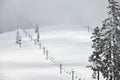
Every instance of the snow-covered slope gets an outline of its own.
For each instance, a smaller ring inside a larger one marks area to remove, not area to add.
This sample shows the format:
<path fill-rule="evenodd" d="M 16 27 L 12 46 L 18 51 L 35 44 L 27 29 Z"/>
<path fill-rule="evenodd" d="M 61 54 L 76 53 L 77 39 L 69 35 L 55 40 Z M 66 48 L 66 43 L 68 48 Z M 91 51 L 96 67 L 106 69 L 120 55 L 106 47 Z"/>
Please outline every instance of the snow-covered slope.
<path fill-rule="evenodd" d="M 75 76 L 79 77 L 74 79 L 74 80 L 78 80 L 78 78 L 84 79 L 86 80 L 90 80 L 92 72 L 90 69 L 89 69 L 85 67 L 89 64 L 88 59 L 88 58 L 92 52 L 91 46 L 90 35 L 91 37 L 91 32 L 75 30 L 56 30 L 50 31 L 44 28 L 40 28 L 40 37 L 42 45 L 42 47 L 46 47 L 47 48 L 49 52 L 49 56 L 50 56 L 54 57 L 57 61 L 59 63 L 61 62 L 63 65 L 64 69 L 62 74 L 60 76 L 59 72 L 59 68 L 55 66 L 53 62 L 50 60 L 45 60 L 45 56 L 43 54 L 42 50 L 39 50 L 39 47 L 34 45 L 34 41 L 29 41 L 31 40 L 27 37 L 25 35 L 21 29 L 20 32 L 20 33 L 22 37 L 22 48 L 19 48 L 19 46 L 15 44 L 16 35 L 16 31 L 10 32 L 5 33 L 0 35 L 0 76 L 1 80 L 70 80 L 71 78 L 71 74 L 66 74 L 66 71 L 64 70 L 71 71 L 72 67 L 73 68 L 75 72 Z M 28 34 L 29 34 L 35 37 L 34 29 L 30 29 L 32 30 L 27 30 Z"/>

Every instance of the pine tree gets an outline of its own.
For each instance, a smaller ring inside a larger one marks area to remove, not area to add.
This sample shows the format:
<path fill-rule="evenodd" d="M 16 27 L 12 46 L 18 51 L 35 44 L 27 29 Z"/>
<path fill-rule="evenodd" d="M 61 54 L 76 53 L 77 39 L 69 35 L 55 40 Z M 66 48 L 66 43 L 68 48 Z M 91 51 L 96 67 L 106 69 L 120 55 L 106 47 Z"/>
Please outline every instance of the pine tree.
<path fill-rule="evenodd" d="M 103 71 L 103 72 L 107 71 L 108 76 L 107 76 L 109 80 L 119 80 L 120 78 L 120 69 L 118 65 L 120 65 L 120 6 L 117 4 L 119 3 L 113 0 L 108 0 L 109 4 L 108 8 L 109 10 L 108 15 L 109 15 L 108 19 L 106 19 L 103 23 L 102 32 L 104 36 L 104 58 L 103 62 L 107 63 L 106 64 L 106 66 L 104 66 Z M 104 75 L 106 74 L 105 72 Z"/>
<path fill-rule="evenodd" d="M 90 38 L 92 38 L 92 42 L 93 42 L 92 48 L 94 48 L 93 54 L 90 56 L 89 61 L 93 63 L 93 67 L 92 65 L 91 67 L 94 72 L 94 76 L 95 75 L 97 70 L 98 73 L 98 80 L 99 80 L 99 73 L 101 69 L 101 62 L 102 64 L 101 59 L 101 55 L 103 51 L 102 52 L 103 48 L 102 50 L 103 45 L 102 42 L 103 42 L 101 38 L 101 32 L 99 28 L 100 27 L 97 27 L 93 30 L 95 31 L 91 34 L 94 35 Z"/>
<path fill-rule="evenodd" d="M 19 44 L 20 48 L 22 43 L 22 38 L 19 33 L 19 31 L 17 31 L 16 38 L 16 44 Z"/>
<path fill-rule="evenodd" d="M 93 33 L 94 38 L 95 38 L 93 42 L 93 47 L 94 45 L 95 53 L 94 51 L 90 58 L 90 61 L 94 63 L 95 69 L 99 63 L 99 69 L 100 71 L 107 80 L 120 80 L 120 7 L 116 1 L 112 0 L 108 0 L 109 4 L 108 8 L 109 10 L 108 15 L 109 17 L 103 21 L 103 26 L 100 30 L 101 32 L 101 36 L 100 34 L 99 38 L 101 44 L 99 45 L 98 45 L 98 42 L 96 42 L 96 38 L 97 40 L 98 38 L 94 36 L 94 35 Z M 98 51 L 101 53 L 98 53 L 97 50 L 99 47 L 100 49 Z M 98 58 L 94 58 L 94 56 L 98 56 Z M 99 34 L 99 32 L 95 33 L 98 34 Z M 100 48 L 100 47 L 99 46 L 101 46 L 101 48 Z"/>

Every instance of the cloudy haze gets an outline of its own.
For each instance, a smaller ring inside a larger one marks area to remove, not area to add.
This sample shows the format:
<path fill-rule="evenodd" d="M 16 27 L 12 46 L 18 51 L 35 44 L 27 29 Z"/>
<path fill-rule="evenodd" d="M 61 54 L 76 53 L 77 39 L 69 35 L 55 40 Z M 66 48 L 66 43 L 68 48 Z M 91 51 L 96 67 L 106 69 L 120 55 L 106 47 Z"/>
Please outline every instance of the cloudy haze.
<path fill-rule="evenodd" d="M 107 6 L 107 0 L 0 0 L 0 27 L 2 27 L 2 28 L 6 26 L 8 27 L 18 25 L 29 25 L 33 24 L 48 25 L 57 25 L 62 24 L 69 25 L 73 24 L 72 25 L 76 24 L 78 25 L 82 25 L 87 26 L 85 25 L 94 26 L 100 25 L 102 21 L 103 21 L 107 14 L 106 8 Z"/>

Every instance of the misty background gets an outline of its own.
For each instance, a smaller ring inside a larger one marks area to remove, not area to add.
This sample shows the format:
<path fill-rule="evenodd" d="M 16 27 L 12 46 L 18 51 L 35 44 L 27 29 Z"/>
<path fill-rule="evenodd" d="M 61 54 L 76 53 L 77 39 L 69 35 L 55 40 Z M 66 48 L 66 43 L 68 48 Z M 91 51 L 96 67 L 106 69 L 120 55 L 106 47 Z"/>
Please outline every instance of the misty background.
<path fill-rule="evenodd" d="M 106 4 L 108 4 L 107 0 L 0 0 L 0 33 L 2 33 L 8 31 L 14 30 L 21 27 L 30 28 L 35 27 L 35 26 L 37 23 L 40 27 L 44 26 L 45 27 L 49 27 L 49 28 L 53 26 L 57 28 L 57 27 L 61 27 L 57 25 L 67 25 L 68 27 L 69 29 L 69 25 L 72 25 L 71 29 L 72 28 L 77 28 L 75 29 L 86 27 L 84 26 L 89 26 L 93 27 L 100 26 L 102 25 L 102 21 L 107 17 L 107 11 L 106 7 L 109 6 Z M 64 28 L 66 26 L 62 27 Z M 76 25 L 78 26 L 73 26 Z M 45 26 L 46 25 L 48 26 Z"/>

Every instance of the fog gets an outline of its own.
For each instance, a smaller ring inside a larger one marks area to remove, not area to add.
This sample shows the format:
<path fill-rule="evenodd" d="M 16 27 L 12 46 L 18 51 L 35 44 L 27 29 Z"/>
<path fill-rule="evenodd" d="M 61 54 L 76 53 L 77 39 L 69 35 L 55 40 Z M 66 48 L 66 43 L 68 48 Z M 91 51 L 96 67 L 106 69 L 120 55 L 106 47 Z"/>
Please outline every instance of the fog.
<path fill-rule="evenodd" d="M 3 31 L 1 30 L 5 31 L 6 29 L 10 29 L 10 30 L 14 28 L 15 27 L 19 27 L 24 25 L 25 26 L 30 27 L 36 24 L 43 25 L 58 25 L 62 24 L 67 25 L 80 25 L 81 27 L 88 26 L 94 27 L 102 24 L 102 21 L 106 18 L 107 12 L 106 7 L 108 6 L 107 4 L 107 0 L 0 0 L 0 30 Z"/>

